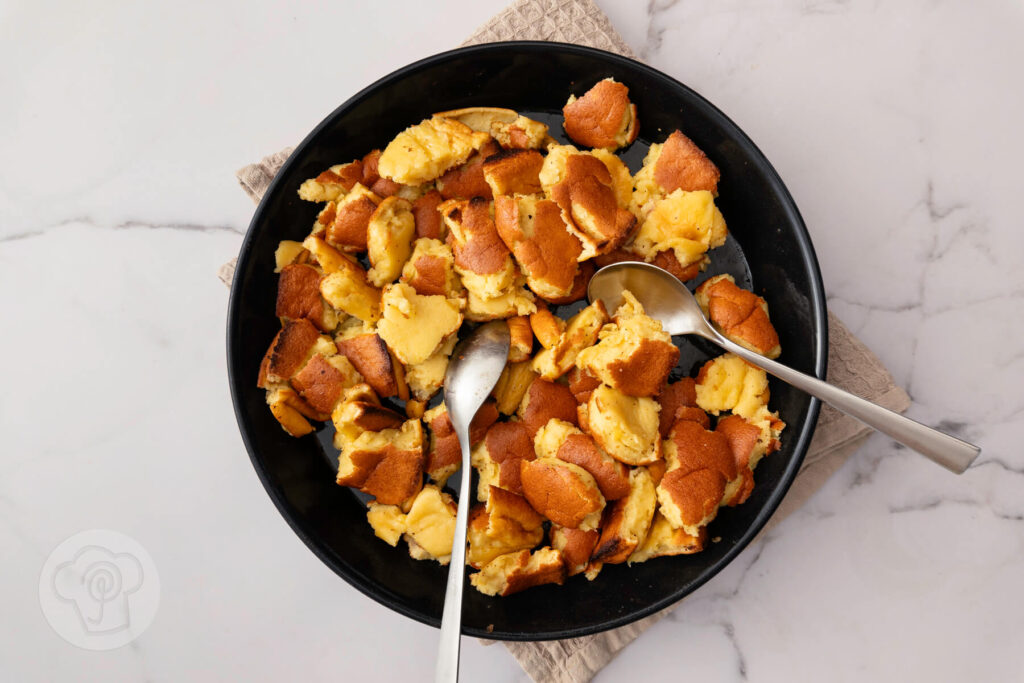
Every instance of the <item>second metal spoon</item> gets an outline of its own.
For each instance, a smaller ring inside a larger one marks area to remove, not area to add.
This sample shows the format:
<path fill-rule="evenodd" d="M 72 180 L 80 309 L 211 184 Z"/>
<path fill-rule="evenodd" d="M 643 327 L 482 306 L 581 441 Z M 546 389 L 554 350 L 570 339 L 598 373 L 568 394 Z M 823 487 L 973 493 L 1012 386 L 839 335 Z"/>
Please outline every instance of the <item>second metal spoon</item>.
<path fill-rule="evenodd" d="M 458 679 L 468 509 L 472 495 L 470 484 L 470 423 L 493 389 L 505 367 L 510 347 L 510 335 L 508 325 L 503 321 L 494 321 L 480 326 L 456 346 L 450 359 L 444 381 L 444 399 L 448 414 L 461 448 L 461 483 L 442 619 L 439 648 L 435 672 L 435 681 L 449 683 Z"/>
<path fill-rule="evenodd" d="M 600 299 L 610 313 L 622 302 L 622 291 L 627 288 L 643 305 L 647 314 L 662 322 L 666 331 L 673 335 L 695 334 L 703 337 L 784 381 L 814 396 L 958 474 L 963 473 L 980 453 L 980 448 L 893 412 L 816 378 L 800 372 L 750 351 L 727 339 L 710 325 L 694 297 L 677 278 L 658 267 L 641 262 L 623 262 L 610 265 L 598 271 L 591 280 L 588 289 L 588 298 L 592 301 Z"/>

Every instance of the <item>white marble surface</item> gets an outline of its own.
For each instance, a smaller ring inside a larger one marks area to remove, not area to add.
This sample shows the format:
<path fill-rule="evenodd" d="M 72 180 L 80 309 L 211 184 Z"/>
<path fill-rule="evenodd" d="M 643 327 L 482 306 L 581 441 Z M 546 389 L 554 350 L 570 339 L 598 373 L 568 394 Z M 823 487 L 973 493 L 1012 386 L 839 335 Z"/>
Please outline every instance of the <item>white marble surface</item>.
<path fill-rule="evenodd" d="M 0 3 L 0 150 L 0 285 L 6 389 L 0 397 L 0 577 L 0 680 L 428 680 L 437 632 L 378 607 L 335 576 L 289 531 L 252 472 L 237 432 L 226 385 L 223 339 L 226 293 L 214 270 L 236 251 L 253 208 L 231 177 L 236 167 L 296 141 L 348 94 L 403 64 L 454 45 L 504 5 L 505 0 L 453 0 L 429 3 L 306 3 L 285 8 L 262 2 Z M 979 464 L 959 478 L 875 436 L 810 502 L 628 649 L 596 679 L 608 681 L 671 675 L 705 681 L 1024 680 L 1024 454 L 1024 240 L 1020 216 L 1024 42 L 1024 7 L 1015 2 L 852 2 L 828 0 L 686 2 L 598 0 L 639 55 L 708 96 L 753 137 L 784 177 L 811 228 L 832 308 L 881 356 L 915 400 L 911 415 L 963 434 L 985 448 Z M 104 653 L 81 650 L 58 638 L 41 616 L 36 589 L 44 559 L 66 537 L 92 527 L 120 530 L 146 546 L 160 572 L 163 598 L 154 624 L 132 645 Z M 526 678 L 504 649 L 465 640 L 465 680 L 519 681 Z"/>

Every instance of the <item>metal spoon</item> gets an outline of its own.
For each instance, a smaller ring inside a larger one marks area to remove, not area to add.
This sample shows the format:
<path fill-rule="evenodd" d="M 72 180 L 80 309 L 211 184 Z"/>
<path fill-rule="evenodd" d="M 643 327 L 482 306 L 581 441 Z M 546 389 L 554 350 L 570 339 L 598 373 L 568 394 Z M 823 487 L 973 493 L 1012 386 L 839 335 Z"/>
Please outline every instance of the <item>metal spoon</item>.
<path fill-rule="evenodd" d="M 444 401 L 462 452 L 461 484 L 443 612 L 435 678 L 439 682 L 454 682 L 458 679 L 468 508 L 472 494 L 470 484 L 470 423 L 495 386 L 506 364 L 510 346 L 510 334 L 507 324 L 501 320 L 481 325 L 456 346 L 449 362 L 444 381 Z"/>
<path fill-rule="evenodd" d="M 628 289 L 640 301 L 648 315 L 662 322 L 667 332 L 673 335 L 694 334 L 701 336 L 786 382 L 818 398 L 958 474 L 963 473 L 981 452 L 978 447 L 921 424 L 822 381 L 752 352 L 727 339 L 714 329 L 704 316 L 695 298 L 677 278 L 658 267 L 638 262 L 623 262 L 610 265 L 598 271 L 589 282 L 588 297 L 592 302 L 599 298 L 612 313 L 622 302 L 621 290 Z"/>

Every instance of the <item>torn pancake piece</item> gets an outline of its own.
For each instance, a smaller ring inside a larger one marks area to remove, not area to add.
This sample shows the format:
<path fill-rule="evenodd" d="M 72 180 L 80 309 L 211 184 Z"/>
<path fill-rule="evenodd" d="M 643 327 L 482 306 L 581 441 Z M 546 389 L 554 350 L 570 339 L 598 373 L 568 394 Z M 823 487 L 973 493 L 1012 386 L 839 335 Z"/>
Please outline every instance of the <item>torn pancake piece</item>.
<path fill-rule="evenodd" d="M 699 530 L 715 517 L 720 506 L 732 497 L 733 490 L 743 482 L 737 473 L 736 461 L 724 434 L 708 431 L 694 421 L 679 420 L 663 446 L 668 467 L 657 488 L 657 493 L 661 511 L 673 528 L 681 528 L 692 537 L 700 534 Z"/>
<path fill-rule="evenodd" d="M 601 535 L 590 561 L 605 564 L 617 564 L 625 562 L 628 558 L 647 537 L 657 506 L 657 497 L 654 483 L 646 468 L 638 467 L 631 471 L 629 476 L 630 494 L 614 502 L 605 513 L 601 526 Z"/>
<path fill-rule="evenodd" d="M 492 487 L 485 504 L 478 504 L 470 513 L 467 532 L 469 547 L 467 554 L 467 563 L 479 569 L 498 556 L 521 550 L 529 550 L 540 544 L 544 536 L 543 517 L 532 508 L 524 497 L 497 487 Z"/>
<path fill-rule="evenodd" d="M 386 286 L 382 296 L 382 316 L 377 325 L 378 334 L 401 361 L 408 366 L 423 363 L 436 353 L 447 340 L 459 329 L 463 318 L 458 302 L 441 295 L 420 295 L 409 285 L 400 282 Z"/>
<path fill-rule="evenodd" d="M 642 168 L 636 175 L 634 180 L 635 188 L 631 202 L 631 208 L 641 218 L 648 213 L 653 203 L 678 190 L 689 192 L 706 191 L 717 196 L 720 171 L 696 144 L 677 129 L 671 133 L 664 143 L 652 144 L 645 157 Z"/>
<path fill-rule="evenodd" d="M 490 426 L 481 442 L 475 445 L 471 453 L 471 464 L 477 469 L 479 476 L 477 494 L 478 500 L 486 501 L 492 485 L 520 495 L 524 493 L 521 475 L 521 462 L 534 460 L 536 455 L 531 437 L 521 421 L 510 421 L 508 422 L 496 422 Z"/>
<path fill-rule="evenodd" d="M 353 486 L 374 497 L 379 503 L 400 505 L 418 493 L 422 487 L 425 462 L 424 441 L 421 421 L 417 419 L 404 422 L 399 430 L 392 428 L 379 431 L 364 431 L 353 441 L 345 446 L 339 457 L 339 467 L 336 480 L 339 485 Z"/>
<path fill-rule="evenodd" d="M 614 320 L 601 329 L 598 343 L 581 351 L 576 360 L 577 367 L 585 369 L 608 385 L 615 388 L 629 396 L 654 396 L 660 391 L 679 358 L 679 350 L 672 341 L 671 337 L 663 328 L 660 322 L 646 315 L 642 306 L 629 290 L 623 290 L 623 302 L 615 313 Z"/>
<path fill-rule="evenodd" d="M 650 559 L 658 557 L 697 553 L 703 550 L 707 536 L 707 527 L 701 527 L 697 536 L 691 535 L 681 528 L 674 529 L 662 513 L 657 512 L 645 539 L 626 561 L 630 564 L 644 562 Z"/>
<path fill-rule="evenodd" d="M 346 164 L 340 164 L 332 166 L 315 177 L 303 182 L 298 191 L 300 198 L 307 201 L 318 202 L 325 202 L 334 200 L 350 191 L 355 184 L 361 180 L 363 171 L 361 162 L 357 160 Z"/>
<path fill-rule="evenodd" d="M 389 197 L 381 202 L 371 217 L 367 229 L 368 258 L 372 266 L 367 273 L 367 280 L 376 287 L 382 287 L 398 278 L 405 263 L 410 257 L 415 236 L 415 224 L 410 201 L 397 197 Z"/>
<path fill-rule="evenodd" d="M 380 175 L 400 184 L 416 185 L 436 179 L 449 169 L 465 161 L 474 150 L 478 149 L 490 139 L 490 135 L 474 131 L 468 126 L 454 119 L 434 117 L 408 128 L 396 136 L 381 153 L 377 167 Z"/>
<path fill-rule="evenodd" d="M 497 595 L 506 596 L 535 586 L 552 583 L 562 585 L 566 575 L 560 552 L 547 546 L 532 552 L 524 550 L 499 556 L 485 565 L 481 571 L 470 575 L 470 583 L 482 593 L 493 596 Z"/>
<path fill-rule="evenodd" d="M 606 78 L 597 83 L 579 98 L 572 94 L 563 109 L 565 131 L 574 142 L 589 147 L 614 149 L 628 145 L 635 139 L 638 131 L 637 108 L 628 98 L 628 87 L 612 78 Z"/>
<path fill-rule="evenodd" d="M 582 243 L 569 229 L 563 219 L 562 210 L 553 202 L 530 195 L 502 196 L 495 199 L 495 221 L 497 230 L 504 243 L 513 254 L 526 277 L 528 286 L 539 295 L 546 298 L 556 298 L 567 295 L 572 291 L 578 269 L 577 259 L 582 250 Z"/>
<path fill-rule="evenodd" d="M 597 341 L 600 330 L 609 319 L 602 302 L 599 299 L 582 310 L 567 321 L 565 330 L 553 345 L 538 352 L 534 357 L 532 367 L 542 378 L 553 381 L 566 373 L 575 365 L 579 353 L 584 349 L 591 346 Z"/>
<path fill-rule="evenodd" d="M 708 279 L 695 289 L 695 296 L 703 312 L 723 335 L 747 349 L 770 358 L 777 358 L 781 352 L 778 336 L 769 318 L 767 304 L 763 298 L 737 286 L 733 277 L 728 274 L 723 274 Z"/>
<path fill-rule="evenodd" d="M 426 470 L 431 479 L 439 486 L 444 486 L 447 480 L 461 465 L 461 449 L 449 418 L 444 402 L 424 412 L 422 416 L 423 421 L 430 429 L 430 440 Z M 486 435 L 490 427 L 499 417 L 494 401 L 486 401 L 471 421 L 470 426 L 470 438 L 471 446 L 476 446 Z"/>
<path fill-rule="evenodd" d="M 632 243 L 631 249 L 649 262 L 653 262 L 659 253 L 671 250 L 681 268 L 696 264 L 703 268 L 707 261 L 706 251 L 725 244 L 727 233 L 725 220 L 715 204 L 712 194 L 707 191 L 692 191 L 676 190 L 655 204 L 642 223 Z"/>
<path fill-rule="evenodd" d="M 428 238 L 420 238 L 414 242 L 412 254 L 403 267 L 401 280 L 409 284 L 421 295 L 440 295 L 450 299 L 458 300 L 464 296 L 464 290 L 454 265 L 454 257 L 450 248 L 440 240 Z"/>
<path fill-rule="evenodd" d="M 658 431 L 660 406 L 654 399 L 646 397 L 631 397 L 609 386 L 601 384 L 591 395 L 587 403 L 580 406 L 581 423 L 586 422 L 586 430 L 603 450 L 622 463 L 633 466 L 652 464 L 661 457 L 661 442 Z"/>
<path fill-rule="evenodd" d="M 610 456 L 597 446 L 593 439 L 569 422 L 552 418 L 534 436 L 534 448 L 539 457 L 553 457 L 580 466 L 593 476 L 606 501 L 615 501 L 630 494 L 630 468 Z"/>
<path fill-rule="evenodd" d="M 590 563 L 590 558 L 601 534 L 598 530 L 583 531 L 578 529 L 568 528 L 553 524 L 549 533 L 551 546 L 561 552 L 563 561 L 568 576 L 574 576 L 587 570 Z M 597 572 L 588 572 L 587 578 L 592 581 L 596 576 Z"/>
<path fill-rule="evenodd" d="M 695 390 L 697 404 L 706 412 L 716 415 L 728 410 L 751 420 L 769 400 L 769 390 L 767 376 L 764 370 L 752 366 L 734 354 L 727 353 L 708 361 L 701 367 L 696 379 Z"/>
<path fill-rule="evenodd" d="M 431 484 L 426 484 L 417 495 L 405 517 L 405 530 L 404 537 L 408 544 L 411 557 L 419 560 L 432 559 L 445 566 L 450 562 L 451 551 L 454 537 L 457 505 L 450 495 Z"/>
<path fill-rule="evenodd" d="M 605 501 L 595 480 L 587 471 L 577 465 L 554 458 L 539 458 L 535 460 L 524 460 L 520 461 L 522 487 L 525 497 L 536 510 L 553 522 L 562 526 L 587 530 L 598 528 Z"/>

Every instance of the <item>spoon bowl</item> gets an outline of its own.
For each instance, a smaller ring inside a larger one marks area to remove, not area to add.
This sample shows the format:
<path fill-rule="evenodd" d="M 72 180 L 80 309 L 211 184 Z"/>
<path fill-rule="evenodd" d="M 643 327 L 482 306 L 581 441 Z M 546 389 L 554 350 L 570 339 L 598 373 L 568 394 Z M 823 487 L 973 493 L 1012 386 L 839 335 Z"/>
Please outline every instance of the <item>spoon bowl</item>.
<path fill-rule="evenodd" d="M 592 301 L 601 300 L 610 313 L 622 303 L 622 291 L 628 289 L 643 306 L 648 315 L 660 321 L 672 336 L 693 334 L 701 336 L 778 378 L 818 398 L 958 474 L 963 473 L 980 453 L 980 448 L 888 410 L 812 376 L 800 372 L 748 350 L 723 336 L 708 321 L 693 295 L 681 281 L 661 268 L 641 262 L 621 262 L 604 267 L 595 274 L 588 285 L 588 298 Z"/>
<path fill-rule="evenodd" d="M 470 423 L 493 389 L 505 367 L 510 348 L 510 334 L 508 326 L 504 321 L 495 321 L 479 326 L 456 346 L 449 361 L 444 380 L 444 399 L 448 414 L 461 449 L 461 483 L 443 611 L 435 680 L 439 682 L 457 681 L 458 677 L 468 509 L 472 494 L 470 486 Z"/>
<path fill-rule="evenodd" d="M 609 313 L 614 312 L 623 301 L 622 292 L 628 289 L 640 302 L 649 316 L 661 322 L 665 330 L 672 336 L 694 334 L 706 337 L 714 332 L 692 294 L 677 278 L 661 268 L 647 263 L 626 261 L 613 264 L 599 270 L 592 278 L 588 287 L 588 297 L 590 301 L 601 300 Z"/>

